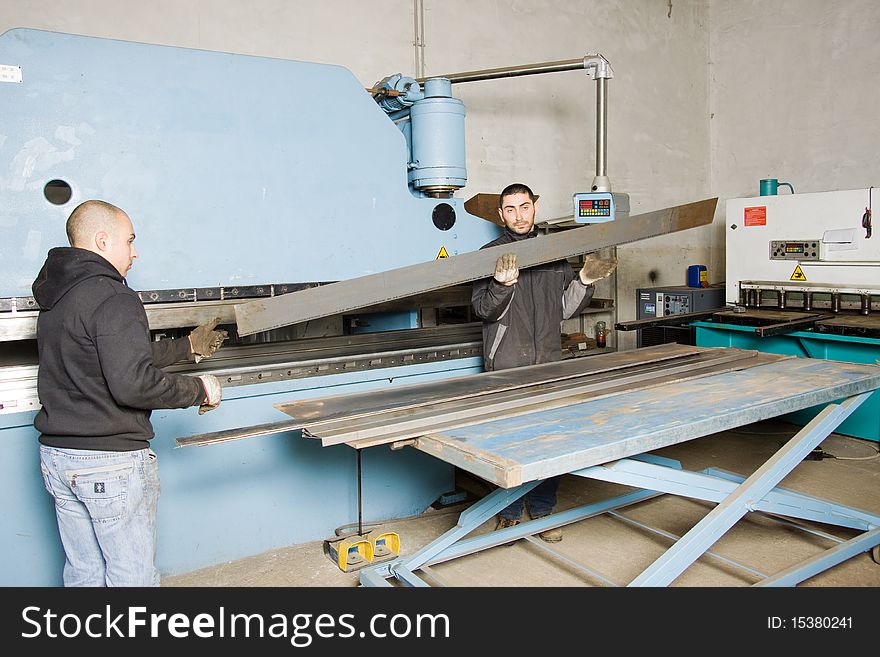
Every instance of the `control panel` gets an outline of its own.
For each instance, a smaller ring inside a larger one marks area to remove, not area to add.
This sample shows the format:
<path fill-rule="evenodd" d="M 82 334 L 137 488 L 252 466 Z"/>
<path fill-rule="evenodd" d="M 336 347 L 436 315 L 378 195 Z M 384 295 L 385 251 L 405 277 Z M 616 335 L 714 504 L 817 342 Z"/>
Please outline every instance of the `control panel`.
<path fill-rule="evenodd" d="M 573 194 L 574 206 L 574 218 L 577 223 L 600 223 L 615 220 L 616 208 L 614 197 L 611 192 L 586 192 Z"/>
<path fill-rule="evenodd" d="M 818 261 L 820 258 L 820 247 L 821 240 L 817 239 L 810 240 L 770 240 L 770 260 Z"/>
<path fill-rule="evenodd" d="M 636 319 L 663 318 L 669 316 L 725 307 L 724 297 L 725 289 L 723 285 L 717 285 L 706 288 L 694 288 L 687 286 L 675 286 L 637 289 L 637 298 Z M 694 329 L 688 325 L 665 325 L 638 329 L 637 346 L 642 347 L 671 342 L 677 342 L 681 344 L 694 344 Z"/>
<path fill-rule="evenodd" d="M 684 314 L 691 312 L 691 293 L 676 293 L 667 291 L 657 292 L 640 291 L 639 300 L 638 317 L 643 318 L 654 317 L 658 318 L 670 315 Z"/>

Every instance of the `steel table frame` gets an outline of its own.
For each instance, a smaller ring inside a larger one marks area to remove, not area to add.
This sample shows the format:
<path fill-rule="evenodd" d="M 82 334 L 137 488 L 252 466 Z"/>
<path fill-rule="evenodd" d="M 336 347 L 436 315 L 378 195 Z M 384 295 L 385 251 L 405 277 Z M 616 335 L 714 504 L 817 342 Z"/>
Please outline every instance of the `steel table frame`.
<path fill-rule="evenodd" d="M 711 469 L 698 472 L 683 471 L 676 462 L 646 454 L 574 470 L 570 474 L 636 487 L 640 490 L 470 538 L 466 536 L 509 504 L 532 490 L 541 480 L 534 480 L 509 489 L 499 488 L 463 512 L 456 526 L 414 554 L 362 570 L 359 581 L 366 586 L 391 586 L 391 578 L 406 586 L 429 586 L 415 572 L 421 568 L 466 555 L 646 500 L 665 493 L 714 502 L 718 505 L 652 564 L 631 582 L 628 586 L 665 586 L 670 584 L 749 511 L 757 511 L 855 529 L 863 533 L 797 565 L 762 580 L 759 584 L 765 586 L 791 586 L 880 544 L 880 516 L 810 496 L 778 488 L 777 484 L 869 397 L 872 392 L 864 392 L 830 404 L 749 477 L 743 479 Z"/>

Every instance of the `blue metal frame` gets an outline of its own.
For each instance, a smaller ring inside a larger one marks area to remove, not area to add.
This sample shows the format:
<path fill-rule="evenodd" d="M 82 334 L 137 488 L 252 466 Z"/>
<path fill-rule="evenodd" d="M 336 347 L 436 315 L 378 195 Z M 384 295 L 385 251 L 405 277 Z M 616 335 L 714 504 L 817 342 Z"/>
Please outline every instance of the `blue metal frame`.
<path fill-rule="evenodd" d="M 717 506 L 659 558 L 631 582 L 628 586 L 665 586 L 673 581 L 750 510 L 803 519 L 860 530 L 865 532 L 785 571 L 763 579 L 759 584 L 765 586 L 791 586 L 880 544 L 880 516 L 776 487 L 802 460 L 872 394 L 864 393 L 848 398 L 840 404 L 830 404 L 749 477 L 743 479 L 715 470 L 705 470 L 701 473 L 684 471 L 678 463 L 647 454 L 573 471 L 574 475 L 638 487 L 638 491 L 604 501 L 583 506 L 468 539 L 463 538 L 511 502 L 526 494 L 539 482 L 532 481 L 511 489 L 498 489 L 462 513 L 456 526 L 415 554 L 362 571 L 359 579 L 364 586 L 389 586 L 389 579 L 394 578 L 406 586 L 428 586 L 415 572 L 420 568 L 483 550 L 667 493 L 716 502 Z"/>

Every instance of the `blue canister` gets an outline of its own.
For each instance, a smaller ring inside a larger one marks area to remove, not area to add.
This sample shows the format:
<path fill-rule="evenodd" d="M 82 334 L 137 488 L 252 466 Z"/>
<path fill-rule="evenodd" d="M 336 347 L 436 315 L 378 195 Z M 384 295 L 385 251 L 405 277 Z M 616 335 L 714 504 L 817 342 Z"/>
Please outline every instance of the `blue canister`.
<path fill-rule="evenodd" d="M 704 265 L 690 265 L 687 270 L 687 283 L 688 287 L 700 288 L 701 287 L 708 287 L 708 280 L 707 267 Z"/>

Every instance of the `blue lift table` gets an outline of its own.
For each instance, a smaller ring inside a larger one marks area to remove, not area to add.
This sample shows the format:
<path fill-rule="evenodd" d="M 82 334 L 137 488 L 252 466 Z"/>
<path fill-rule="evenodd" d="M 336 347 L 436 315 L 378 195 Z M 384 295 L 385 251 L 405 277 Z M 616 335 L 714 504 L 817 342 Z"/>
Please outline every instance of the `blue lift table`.
<path fill-rule="evenodd" d="M 361 570 L 360 581 L 365 586 L 429 586 L 416 572 L 421 569 L 658 496 L 665 493 L 714 502 L 717 506 L 631 582 L 629 586 L 668 586 L 749 511 L 755 511 L 854 529 L 862 532 L 850 540 L 835 539 L 836 546 L 757 583 L 764 586 L 792 586 L 850 558 L 880 546 L 880 516 L 777 487 L 778 483 L 880 386 L 880 366 L 790 357 L 781 357 L 777 361 L 737 371 L 721 373 L 602 398 L 562 408 L 487 422 L 416 439 L 414 447 L 500 486 L 461 513 L 457 525 L 416 553 Z M 822 404 L 827 406 L 754 473 L 745 478 L 711 468 L 698 472 L 683 470 L 678 462 L 648 454 L 653 450 Z M 545 479 L 565 473 L 639 488 L 635 492 L 522 523 L 516 526 L 471 537 L 467 535 Z"/>

